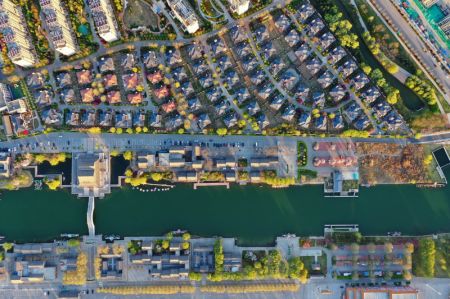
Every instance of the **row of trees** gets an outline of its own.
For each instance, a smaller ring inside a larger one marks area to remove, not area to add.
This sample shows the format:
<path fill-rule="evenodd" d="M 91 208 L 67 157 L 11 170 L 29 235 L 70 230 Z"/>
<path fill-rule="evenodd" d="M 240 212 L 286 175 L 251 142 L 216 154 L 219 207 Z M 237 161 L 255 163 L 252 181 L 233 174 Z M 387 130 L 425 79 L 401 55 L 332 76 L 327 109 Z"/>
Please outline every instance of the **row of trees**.
<path fill-rule="evenodd" d="M 240 293 L 263 292 L 295 292 L 299 290 L 299 285 L 295 283 L 260 283 L 256 284 L 244 284 L 240 285 L 232 284 L 223 285 L 225 284 L 205 285 L 200 287 L 200 291 L 206 293 Z"/>
<path fill-rule="evenodd" d="M 148 286 L 132 286 L 120 287 L 98 288 L 97 291 L 99 293 L 104 293 L 118 295 L 140 295 L 145 294 L 166 295 L 182 293 L 195 293 L 195 287 L 190 285 L 150 285 Z"/>
<path fill-rule="evenodd" d="M 397 64 L 393 62 L 388 58 L 380 51 L 380 45 L 376 39 L 376 38 L 371 35 L 370 32 L 367 31 L 363 33 L 363 38 L 367 45 L 369 49 L 380 62 L 383 66 L 390 74 L 394 74 L 398 72 L 399 68 Z"/>
<path fill-rule="evenodd" d="M 414 263 L 414 271 L 417 276 L 430 277 L 435 277 L 435 264 L 436 250 L 435 241 L 430 238 L 425 238 L 420 240 L 419 241 L 418 251 L 417 254 L 417 258 Z"/>
<path fill-rule="evenodd" d="M 427 101 L 428 105 L 433 106 L 431 105 L 436 105 L 437 101 L 437 96 L 434 88 L 432 88 L 430 84 L 426 82 L 417 76 L 416 75 L 412 75 L 406 79 L 405 85 L 426 101 Z"/>
<path fill-rule="evenodd" d="M 62 152 L 63 153 L 49 154 L 35 154 L 34 157 L 34 162 L 38 164 L 40 164 L 46 161 L 47 161 L 50 165 L 55 166 L 61 163 L 65 162 L 66 159 L 71 157 L 70 154 Z"/>
<path fill-rule="evenodd" d="M 87 267 L 87 256 L 85 252 L 80 252 L 77 258 L 77 265 L 76 270 L 73 270 L 64 272 L 63 279 L 63 284 L 70 285 L 83 285 L 86 283 Z"/>
<path fill-rule="evenodd" d="M 343 18 L 343 14 L 339 10 L 337 6 L 333 2 L 329 0 L 323 0 L 318 3 L 326 13 L 324 15 L 324 19 L 328 24 L 331 30 L 336 36 L 339 40 L 342 46 L 350 48 L 355 49 L 359 48 L 359 43 L 357 35 L 351 32 L 352 26 L 353 26 L 349 20 Z"/>
<path fill-rule="evenodd" d="M 224 265 L 224 254 L 221 239 L 217 239 L 214 245 L 215 265 L 215 272 L 208 275 L 208 279 L 216 282 L 226 280 L 232 280 L 237 281 L 244 280 L 251 280 L 261 278 L 289 278 L 298 280 L 302 283 L 306 283 L 308 274 L 301 259 L 297 257 L 293 258 L 287 262 L 282 258 L 281 253 L 277 250 L 273 250 L 256 260 L 248 261 L 248 263 L 241 272 L 224 272 L 223 263 Z"/>
<path fill-rule="evenodd" d="M 278 177 L 275 172 L 276 171 L 264 171 L 262 174 L 262 181 L 267 184 L 273 187 L 285 187 L 296 184 L 295 183 L 295 178 L 293 177 Z"/>

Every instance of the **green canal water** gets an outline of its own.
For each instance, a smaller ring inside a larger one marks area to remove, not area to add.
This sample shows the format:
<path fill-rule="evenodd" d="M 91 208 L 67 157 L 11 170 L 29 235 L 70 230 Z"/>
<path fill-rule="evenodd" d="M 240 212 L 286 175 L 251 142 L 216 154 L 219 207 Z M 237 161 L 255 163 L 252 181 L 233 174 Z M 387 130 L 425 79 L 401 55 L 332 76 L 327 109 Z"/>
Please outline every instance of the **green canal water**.
<path fill-rule="evenodd" d="M 195 191 L 189 185 L 180 185 L 170 191 L 165 192 L 143 193 L 129 189 L 118 189 L 104 199 L 96 200 L 95 219 L 97 233 L 128 235 L 159 235 L 174 229 L 188 229 L 193 235 L 238 237 L 241 244 L 268 244 L 273 242 L 275 237 L 287 233 L 295 233 L 299 235 L 323 235 L 323 224 L 359 224 L 363 234 L 384 234 L 389 231 L 400 231 L 406 234 L 424 234 L 438 232 L 450 232 L 450 188 L 434 189 L 419 189 L 413 186 L 381 186 L 369 188 L 362 188 L 358 199 L 324 199 L 321 186 L 296 187 L 283 190 L 273 190 L 268 188 L 255 186 L 233 186 L 228 190 L 221 187 L 201 188 Z M 0 204 L 0 235 L 20 242 L 49 240 L 63 233 L 74 233 L 87 234 L 86 219 L 87 199 L 78 199 L 70 195 L 67 191 L 53 192 L 28 190 L 2 193 Z"/>

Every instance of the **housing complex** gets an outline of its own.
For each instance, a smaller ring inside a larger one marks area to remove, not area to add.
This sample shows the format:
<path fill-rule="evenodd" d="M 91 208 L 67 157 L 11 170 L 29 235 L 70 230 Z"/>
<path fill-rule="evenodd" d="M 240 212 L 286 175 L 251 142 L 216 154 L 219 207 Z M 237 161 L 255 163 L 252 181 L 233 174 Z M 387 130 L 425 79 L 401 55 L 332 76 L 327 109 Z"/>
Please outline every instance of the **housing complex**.
<path fill-rule="evenodd" d="M 238 15 L 241 15 L 248 11 L 251 1 L 249 0 L 228 0 L 228 1 L 230 5 L 230 10 Z"/>
<path fill-rule="evenodd" d="M 182 28 L 186 31 L 191 34 L 195 33 L 200 27 L 200 22 L 194 10 L 189 3 L 185 0 L 167 0 L 168 5 L 171 10 L 171 14 L 182 24 Z"/>
<path fill-rule="evenodd" d="M 73 32 L 69 17 L 63 3 L 59 0 L 40 0 L 40 3 L 44 17 L 45 22 L 47 27 L 49 31 L 49 36 L 52 43 L 56 51 L 57 51 L 64 55 L 69 56 L 75 54 L 78 50 L 76 38 Z"/>
<path fill-rule="evenodd" d="M 35 47 L 32 42 L 31 37 L 21 10 L 21 7 L 10 0 L 2 0 L 0 3 L 0 31 L 2 35 L 2 39 L 7 48 L 7 54 L 13 63 L 23 67 L 31 67 L 36 64 L 37 60 L 35 49 Z"/>
<path fill-rule="evenodd" d="M 112 42 L 120 39 L 120 34 L 117 23 L 115 18 L 113 9 L 109 0 L 88 0 L 87 2 L 89 6 L 97 33 L 101 38 L 107 42 Z"/>

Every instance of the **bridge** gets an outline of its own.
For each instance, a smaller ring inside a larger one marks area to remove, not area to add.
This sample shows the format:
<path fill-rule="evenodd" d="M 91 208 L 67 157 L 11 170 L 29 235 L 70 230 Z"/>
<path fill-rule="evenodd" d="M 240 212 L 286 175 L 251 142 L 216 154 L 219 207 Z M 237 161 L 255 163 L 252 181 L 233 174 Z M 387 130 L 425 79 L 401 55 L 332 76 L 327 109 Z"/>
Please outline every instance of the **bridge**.
<path fill-rule="evenodd" d="M 92 194 L 89 198 L 87 213 L 87 223 L 89 232 L 89 236 L 95 236 L 95 227 L 93 217 L 95 206 L 95 199 L 93 195 Z"/>

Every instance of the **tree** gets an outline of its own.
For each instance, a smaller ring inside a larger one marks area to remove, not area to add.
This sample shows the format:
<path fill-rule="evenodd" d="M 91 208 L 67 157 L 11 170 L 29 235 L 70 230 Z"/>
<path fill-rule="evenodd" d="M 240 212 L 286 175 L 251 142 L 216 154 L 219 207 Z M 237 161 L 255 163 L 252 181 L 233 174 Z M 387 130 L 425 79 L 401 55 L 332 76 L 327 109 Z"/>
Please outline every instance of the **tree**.
<path fill-rule="evenodd" d="M 410 271 L 406 270 L 404 271 L 403 272 L 403 278 L 408 281 L 411 281 L 412 279 L 412 275 Z"/>
<path fill-rule="evenodd" d="M 71 239 L 67 241 L 67 245 L 70 247 L 79 247 L 80 245 L 80 241 L 77 239 Z"/>
<path fill-rule="evenodd" d="M 200 281 L 202 277 L 200 273 L 192 272 L 190 272 L 189 275 L 189 279 L 195 281 Z"/>
<path fill-rule="evenodd" d="M 182 249 L 187 250 L 189 249 L 190 245 L 190 243 L 188 242 L 183 242 L 182 245 Z"/>
<path fill-rule="evenodd" d="M 302 283 L 306 283 L 308 274 L 308 271 L 305 269 L 304 264 L 300 258 L 301 257 L 295 257 L 289 260 L 289 266 L 288 275 L 290 278 L 297 279 Z"/>
<path fill-rule="evenodd" d="M 119 151 L 117 150 L 113 150 L 110 152 L 110 156 L 113 157 L 117 157 L 119 155 Z"/>
<path fill-rule="evenodd" d="M 222 136 L 226 135 L 227 133 L 227 128 L 218 128 L 216 131 L 217 135 Z"/>
<path fill-rule="evenodd" d="M 386 242 L 384 245 L 385 253 L 387 254 L 391 254 L 393 251 L 393 244 L 389 242 Z"/>
<path fill-rule="evenodd" d="M 405 243 L 404 247 L 404 251 L 409 254 L 412 254 L 414 251 L 414 245 L 410 242 L 406 242 L 408 243 Z"/>
<path fill-rule="evenodd" d="M 52 180 L 45 179 L 44 182 L 47 185 L 50 190 L 55 190 L 60 187 L 61 183 L 61 180 L 57 178 L 55 178 Z"/>
<path fill-rule="evenodd" d="M 369 243 L 367 246 L 369 254 L 374 254 L 376 250 L 376 245 L 373 243 Z"/>
<path fill-rule="evenodd" d="M 123 153 L 123 158 L 126 160 L 130 161 L 132 159 L 133 155 L 134 154 L 130 151 L 127 151 Z"/>
<path fill-rule="evenodd" d="M 431 154 L 428 154 L 424 159 L 423 163 L 427 166 L 431 164 L 433 160 L 433 158 Z"/>
<path fill-rule="evenodd" d="M 14 246 L 13 243 L 4 242 L 2 246 L 5 252 L 6 252 L 10 251 L 13 247 Z"/>
<path fill-rule="evenodd" d="M 395 105 L 398 101 L 398 99 L 400 95 L 400 93 L 398 89 L 392 89 L 392 91 L 387 94 L 387 102 L 392 105 Z"/>
<path fill-rule="evenodd" d="M 183 232 L 182 239 L 185 241 L 187 241 L 191 239 L 191 235 L 187 232 L 185 232 L 184 234 Z"/>
<path fill-rule="evenodd" d="M 163 178 L 163 174 L 158 172 L 153 172 L 150 174 L 150 178 L 154 181 L 157 182 L 162 180 Z"/>
<path fill-rule="evenodd" d="M 165 250 L 169 249 L 170 245 L 170 241 L 168 240 L 163 240 L 162 243 L 161 247 Z"/>
<path fill-rule="evenodd" d="M 353 255 L 357 255 L 359 252 L 359 245 L 356 243 L 352 243 L 351 246 L 351 250 Z"/>
<path fill-rule="evenodd" d="M 368 65 L 364 63 L 361 63 L 361 67 L 363 71 L 366 75 L 370 75 L 370 74 L 372 70 L 372 68 Z"/>
<path fill-rule="evenodd" d="M 386 67 L 386 69 L 390 74 L 394 74 L 398 72 L 399 70 L 399 68 L 397 64 L 393 63 L 389 63 Z"/>

